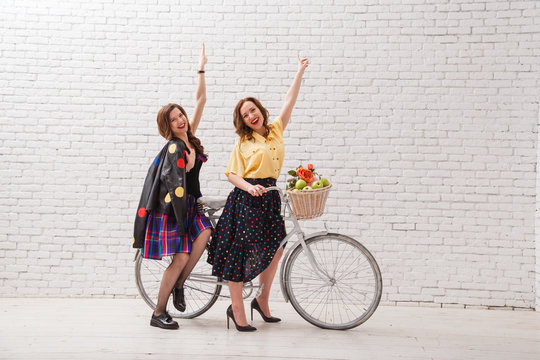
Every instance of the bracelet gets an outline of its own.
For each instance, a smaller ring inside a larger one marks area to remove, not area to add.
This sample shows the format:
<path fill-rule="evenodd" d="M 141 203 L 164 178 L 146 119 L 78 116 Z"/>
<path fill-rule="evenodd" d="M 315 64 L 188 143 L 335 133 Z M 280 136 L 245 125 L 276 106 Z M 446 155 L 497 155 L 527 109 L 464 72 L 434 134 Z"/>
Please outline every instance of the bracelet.
<path fill-rule="evenodd" d="M 203 70 L 198 70 L 199 75 L 200 74 L 204 74 L 206 72 Z"/>

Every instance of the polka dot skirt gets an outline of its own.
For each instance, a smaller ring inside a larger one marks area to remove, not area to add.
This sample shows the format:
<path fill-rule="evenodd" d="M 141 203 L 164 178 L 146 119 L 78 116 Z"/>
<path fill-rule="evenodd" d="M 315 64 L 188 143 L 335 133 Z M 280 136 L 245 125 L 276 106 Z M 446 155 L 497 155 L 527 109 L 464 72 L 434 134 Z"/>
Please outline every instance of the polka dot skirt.
<path fill-rule="evenodd" d="M 213 265 L 212 275 L 231 281 L 240 282 L 246 282 L 253 279 L 268 267 L 286 234 L 284 221 L 281 215 L 281 201 L 279 195 L 276 191 L 267 192 L 262 196 L 256 197 L 236 187 L 230 194 L 209 245 L 208 263 Z M 263 179 L 244 179 L 252 184 L 259 184 L 266 187 L 275 185 L 277 179 L 269 178 Z"/>

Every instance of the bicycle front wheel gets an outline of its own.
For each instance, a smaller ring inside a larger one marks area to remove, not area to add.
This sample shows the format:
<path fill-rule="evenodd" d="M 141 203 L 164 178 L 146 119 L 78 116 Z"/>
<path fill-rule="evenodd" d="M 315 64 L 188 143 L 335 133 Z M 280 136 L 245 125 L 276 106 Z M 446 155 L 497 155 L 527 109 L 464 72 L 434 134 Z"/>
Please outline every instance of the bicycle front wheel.
<path fill-rule="evenodd" d="M 206 250 L 197 264 L 184 284 L 184 293 L 186 304 L 186 308 L 185 312 L 180 312 L 172 305 L 172 296 L 170 296 L 167 306 L 167 310 L 170 315 L 176 318 L 194 318 L 206 312 L 215 303 L 219 296 L 222 286 L 217 282 L 216 278 L 210 276 L 212 268 L 204 259 L 206 258 Z M 152 260 L 143 258 L 139 250 L 135 262 L 135 274 L 136 284 L 139 292 L 144 301 L 154 310 L 155 309 L 160 286 L 164 271 L 171 263 L 172 257 L 163 258 L 162 260 Z"/>
<path fill-rule="evenodd" d="M 382 277 L 377 263 L 369 251 L 357 241 L 344 235 L 332 233 L 313 237 L 306 240 L 307 252 L 301 244 L 293 250 L 285 265 L 283 279 L 288 298 L 296 311 L 307 321 L 316 326 L 327 329 L 343 330 L 353 328 L 365 322 L 374 312 L 378 306 L 382 292 Z M 311 255 L 323 274 L 315 270 L 310 260 Z"/>

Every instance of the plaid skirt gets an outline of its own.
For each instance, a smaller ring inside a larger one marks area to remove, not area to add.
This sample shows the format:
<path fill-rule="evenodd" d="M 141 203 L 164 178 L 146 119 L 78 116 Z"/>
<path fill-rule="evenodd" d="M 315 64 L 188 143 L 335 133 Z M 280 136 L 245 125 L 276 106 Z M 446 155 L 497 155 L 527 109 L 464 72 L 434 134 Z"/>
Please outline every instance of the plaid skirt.
<path fill-rule="evenodd" d="M 166 256 L 171 256 L 177 253 L 191 253 L 191 247 L 192 243 L 205 229 L 212 228 L 210 221 L 206 216 L 198 212 L 196 198 L 188 193 L 188 202 L 187 215 L 184 224 L 186 230 L 184 236 L 179 236 L 175 214 L 169 215 L 157 212 L 151 212 L 148 217 L 146 228 L 145 241 L 142 250 L 142 254 L 143 258 L 160 260 Z"/>
<path fill-rule="evenodd" d="M 272 191 L 256 197 L 236 187 L 228 197 L 227 201 L 209 245 L 207 262 L 213 266 L 212 275 L 234 282 L 246 282 L 252 280 L 268 267 L 286 234 L 285 224 L 281 212 L 281 200 L 278 192 Z M 244 179 L 251 184 L 259 184 L 265 187 L 276 185 L 276 179 L 270 178 L 263 179 Z"/>

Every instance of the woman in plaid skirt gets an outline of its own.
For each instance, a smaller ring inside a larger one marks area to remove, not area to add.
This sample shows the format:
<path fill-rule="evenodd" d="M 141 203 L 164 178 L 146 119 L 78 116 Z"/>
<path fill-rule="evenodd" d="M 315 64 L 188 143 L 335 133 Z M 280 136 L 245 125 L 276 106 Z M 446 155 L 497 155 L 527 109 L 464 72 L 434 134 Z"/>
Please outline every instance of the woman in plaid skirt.
<path fill-rule="evenodd" d="M 151 165 L 146 178 L 135 222 L 134 247 L 140 248 L 143 258 L 160 260 L 166 256 L 172 256 L 172 262 L 164 272 L 159 291 L 156 308 L 151 318 L 150 325 L 166 329 L 178 329 L 178 323 L 165 311 L 169 297 L 172 291 L 174 307 L 181 311 L 185 311 L 183 284 L 202 254 L 210 237 L 212 228 L 209 219 L 197 211 L 197 200 L 201 195 L 199 181 L 199 174 L 202 164 L 207 159 L 200 141 L 194 134 L 200 121 L 206 100 L 206 91 L 204 75 L 204 67 L 207 61 L 203 43 L 198 72 L 199 80 L 196 95 L 196 103 L 192 119 L 189 122 L 185 110 L 178 104 L 168 104 L 159 111 L 157 118 L 159 132 L 168 141 Z"/>

